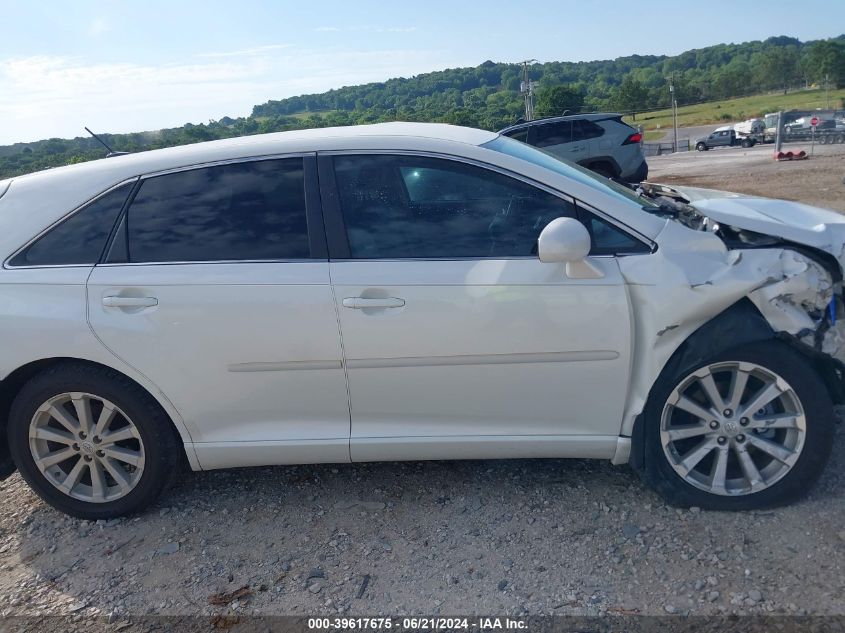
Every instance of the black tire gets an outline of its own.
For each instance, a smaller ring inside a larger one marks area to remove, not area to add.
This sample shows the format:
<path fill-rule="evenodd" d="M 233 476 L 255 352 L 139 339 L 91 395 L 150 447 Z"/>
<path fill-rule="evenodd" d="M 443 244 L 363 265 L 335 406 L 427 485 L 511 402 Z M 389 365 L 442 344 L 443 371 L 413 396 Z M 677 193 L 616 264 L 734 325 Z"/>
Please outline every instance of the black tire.
<path fill-rule="evenodd" d="M 138 512 L 153 502 L 170 482 L 180 463 L 177 436 L 170 419 L 157 402 L 140 386 L 126 377 L 106 367 L 78 362 L 69 362 L 56 365 L 35 376 L 23 386 L 12 404 L 8 422 L 8 438 L 11 455 L 22 477 L 41 498 L 56 509 L 77 518 L 93 520 L 113 518 Z M 140 434 L 145 456 L 143 471 L 133 489 L 124 496 L 111 501 L 95 502 L 76 499 L 57 489 L 37 467 L 29 446 L 29 428 L 37 409 L 51 398 L 61 393 L 84 392 L 108 399 L 129 417 Z"/>
<path fill-rule="evenodd" d="M 741 144 L 742 148 L 749 148 L 753 146 L 753 142 L 749 139 L 745 139 L 741 141 Z"/>
<path fill-rule="evenodd" d="M 647 483 L 671 504 L 683 507 L 697 506 L 705 509 L 734 511 L 760 509 L 788 504 L 804 496 L 820 476 L 830 456 L 834 426 L 834 413 L 832 401 L 823 382 L 806 358 L 783 342 L 772 340 L 741 346 L 691 366 L 684 367 L 658 379 L 651 393 L 645 410 L 644 423 L 645 460 L 642 474 Z M 679 383 L 699 368 L 722 361 L 742 361 L 754 363 L 778 374 L 790 385 L 800 401 L 806 420 L 806 432 L 803 448 L 796 462 L 782 478 L 763 490 L 750 494 L 727 496 L 706 492 L 685 481 L 673 468 L 665 454 L 660 439 L 660 427 L 663 408 L 670 394 Z"/>
<path fill-rule="evenodd" d="M 696 150 L 700 152 L 705 151 L 708 149 L 707 145 L 703 143 L 700 143 L 696 144 Z"/>

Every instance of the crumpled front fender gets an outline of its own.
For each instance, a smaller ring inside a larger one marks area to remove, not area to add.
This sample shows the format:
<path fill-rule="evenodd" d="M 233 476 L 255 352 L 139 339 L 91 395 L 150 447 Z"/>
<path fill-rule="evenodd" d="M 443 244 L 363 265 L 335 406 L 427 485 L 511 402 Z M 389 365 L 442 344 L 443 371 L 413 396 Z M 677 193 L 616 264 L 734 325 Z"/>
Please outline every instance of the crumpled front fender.
<path fill-rule="evenodd" d="M 628 284 L 635 331 L 631 385 L 621 434 L 630 435 L 636 418 L 644 409 L 651 387 L 676 350 L 700 327 L 736 303 L 746 299 L 753 303 L 775 333 L 785 333 L 806 344 L 841 359 L 845 356 L 845 322 L 832 325 L 827 311 L 834 293 L 841 293 L 840 286 L 822 266 L 808 256 L 786 248 L 766 248 L 729 250 L 716 235 L 690 229 L 670 220 L 657 238 L 659 249 L 650 255 L 619 258 L 620 269 Z"/>

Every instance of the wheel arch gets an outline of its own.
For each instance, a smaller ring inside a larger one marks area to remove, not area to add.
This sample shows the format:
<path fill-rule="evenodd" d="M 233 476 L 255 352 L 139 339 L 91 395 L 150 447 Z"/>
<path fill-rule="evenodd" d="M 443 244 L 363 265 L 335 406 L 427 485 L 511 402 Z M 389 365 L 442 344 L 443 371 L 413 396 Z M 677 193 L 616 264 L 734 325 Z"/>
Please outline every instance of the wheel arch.
<path fill-rule="evenodd" d="M 13 473 L 16 469 L 9 454 L 6 431 L 8 418 L 12 403 L 22 387 L 34 376 L 56 365 L 67 363 L 80 363 L 104 368 L 122 375 L 137 385 L 153 398 L 165 413 L 171 424 L 171 428 L 183 450 L 185 458 L 192 469 L 199 470 L 199 465 L 196 457 L 190 447 L 192 440 L 180 416 L 166 396 L 144 384 L 136 378 L 115 367 L 87 359 L 61 356 L 41 359 L 29 362 L 8 373 L 0 382 L 0 479 L 4 479 Z"/>
<path fill-rule="evenodd" d="M 594 171 L 599 168 L 605 167 L 613 178 L 618 178 L 621 174 L 621 168 L 616 160 L 611 156 L 595 156 L 582 160 L 577 164 Z"/>
<path fill-rule="evenodd" d="M 819 373 L 834 403 L 841 404 L 845 401 L 845 365 L 803 343 L 793 336 L 774 330 L 765 318 L 748 298 L 743 298 L 699 327 L 679 346 L 666 363 L 651 388 L 647 402 L 651 398 L 652 392 L 666 376 L 677 375 L 691 369 L 700 362 L 737 346 L 768 340 L 781 340 L 808 359 Z M 631 436 L 631 448 L 628 464 L 640 471 L 645 463 L 644 411 L 635 418 Z"/>

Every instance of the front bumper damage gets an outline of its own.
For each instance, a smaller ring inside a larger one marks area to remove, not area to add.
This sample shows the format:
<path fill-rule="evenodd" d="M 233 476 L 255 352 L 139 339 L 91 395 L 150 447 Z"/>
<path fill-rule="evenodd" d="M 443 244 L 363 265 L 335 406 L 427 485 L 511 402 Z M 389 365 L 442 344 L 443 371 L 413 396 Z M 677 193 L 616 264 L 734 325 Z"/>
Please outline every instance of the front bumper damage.
<path fill-rule="evenodd" d="M 634 352 L 632 382 L 622 435 L 630 435 L 636 419 L 644 410 L 650 389 L 671 357 L 694 332 L 738 302 L 749 300 L 768 323 L 774 336 L 788 341 L 826 371 L 826 382 L 834 401 L 845 401 L 845 306 L 843 302 L 842 259 L 830 255 L 844 253 L 841 243 L 825 250 L 774 236 L 751 233 L 742 236 L 739 227 L 727 227 L 721 232 L 714 224 L 692 225 L 675 216 L 678 221 L 668 221 L 657 239 L 658 249 L 650 258 L 619 258 L 620 267 L 629 289 L 638 345 Z"/>

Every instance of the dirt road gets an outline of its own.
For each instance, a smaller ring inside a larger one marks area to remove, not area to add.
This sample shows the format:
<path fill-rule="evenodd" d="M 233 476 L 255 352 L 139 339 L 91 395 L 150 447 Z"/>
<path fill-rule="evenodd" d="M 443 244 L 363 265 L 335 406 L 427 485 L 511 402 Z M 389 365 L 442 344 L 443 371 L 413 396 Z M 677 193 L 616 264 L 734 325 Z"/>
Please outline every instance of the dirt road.
<path fill-rule="evenodd" d="M 833 145 L 815 146 L 815 156 L 803 161 L 778 162 L 773 159 L 773 145 L 761 145 L 750 149 L 734 148 L 715 149 L 707 152 L 687 152 L 649 158 L 649 181 L 670 184 L 682 184 L 798 201 L 845 213 L 845 145 Z M 783 148 L 794 152 L 803 149 L 809 151 L 809 144 L 791 144 Z"/>

